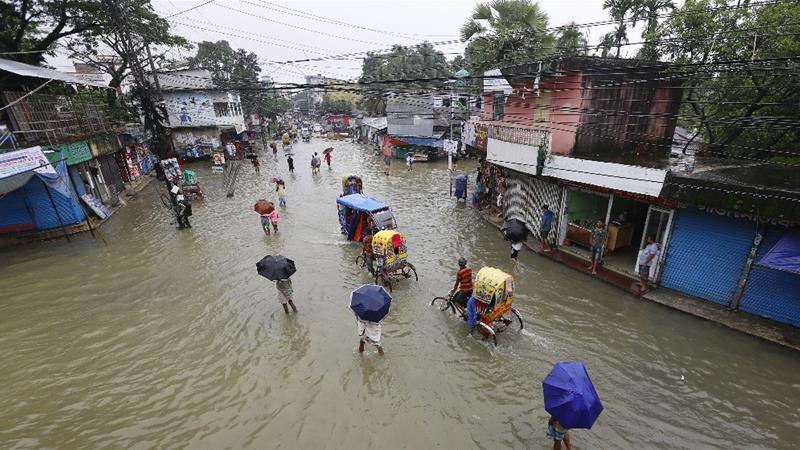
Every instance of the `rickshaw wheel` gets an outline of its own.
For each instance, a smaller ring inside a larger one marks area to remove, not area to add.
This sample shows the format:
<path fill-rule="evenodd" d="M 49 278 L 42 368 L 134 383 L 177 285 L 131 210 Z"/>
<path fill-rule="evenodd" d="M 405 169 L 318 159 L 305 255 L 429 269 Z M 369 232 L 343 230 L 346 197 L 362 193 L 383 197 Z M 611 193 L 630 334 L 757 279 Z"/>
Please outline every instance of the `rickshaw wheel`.
<path fill-rule="evenodd" d="M 383 274 L 384 273 L 380 273 L 375 275 L 375 284 L 384 286 L 389 292 L 392 292 L 392 287 L 390 279 Z"/>
<path fill-rule="evenodd" d="M 517 331 L 521 331 L 524 327 L 523 322 L 521 316 L 517 310 L 512 308 L 494 321 L 495 328 L 497 329 L 497 332 L 501 332 L 510 329 Z"/>
<path fill-rule="evenodd" d="M 430 305 L 435 307 L 441 311 L 445 311 L 449 308 L 454 314 L 455 312 L 454 307 L 450 300 L 446 297 L 437 296 L 433 298 Z"/>
<path fill-rule="evenodd" d="M 404 278 L 411 278 L 413 273 L 414 280 L 418 282 L 418 276 L 414 266 L 410 263 L 406 263 L 401 270 L 401 273 Z"/>
<path fill-rule="evenodd" d="M 478 337 L 484 340 L 490 339 L 496 347 L 497 344 L 496 333 L 490 326 L 483 322 L 478 321 L 473 329 L 472 334 L 473 336 Z"/>

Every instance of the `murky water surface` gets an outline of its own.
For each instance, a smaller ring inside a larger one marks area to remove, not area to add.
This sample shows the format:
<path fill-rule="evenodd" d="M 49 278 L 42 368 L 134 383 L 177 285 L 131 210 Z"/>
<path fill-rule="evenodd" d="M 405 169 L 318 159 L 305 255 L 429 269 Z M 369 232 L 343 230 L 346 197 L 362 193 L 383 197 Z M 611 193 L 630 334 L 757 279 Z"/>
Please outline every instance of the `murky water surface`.
<path fill-rule="evenodd" d="M 3 284 L 0 307 L 0 448 L 548 448 L 540 383 L 556 360 L 584 360 L 606 408 L 593 429 L 573 432 L 575 448 L 796 448 L 800 427 L 800 359 L 798 354 L 636 298 L 526 251 L 517 270 L 515 304 L 527 320 L 524 332 L 500 335 L 497 349 L 468 337 L 464 322 L 429 308 L 430 298 L 451 288 L 458 256 L 465 255 L 476 270 L 486 264 L 511 271 L 507 243 L 469 208 L 448 199 L 448 178 L 443 163 L 418 165 L 409 174 L 400 164 L 390 178 L 382 175 L 379 158 L 367 149 L 336 141 L 332 168 L 312 177 L 309 156 L 330 144 L 319 139 L 296 147 L 296 174 L 288 175 L 285 160 L 263 155 L 260 176 L 247 167 L 233 199 L 225 198 L 220 177 L 203 164 L 194 165 L 208 196 L 196 203 L 192 231 L 176 231 L 158 198 L 159 183 L 152 183 L 102 228 L 108 246 L 85 235 L 72 242 L 42 243 L 0 252 Z M 335 205 L 343 172 L 362 174 L 366 192 L 391 204 L 410 244 L 410 259 L 421 273 L 419 282 L 404 281 L 394 289 L 395 301 L 384 327 L 387 355 L 358 354 L 354 317 L 346 307 L 350 290 L 370 280 L 353 262 L 359 248 L 339 235 Z M 286 317 L 277 302 L 274 286 L 255 273 L 255 262 L 269 252 L 293 257 L 300 269 L 293 279 L 299 314 Z M 265 238 L 251 205 L 267 194 L 268 180 L 276 175 L 288 179 L 288 207 L 282 212 L 279 235 Z"/>

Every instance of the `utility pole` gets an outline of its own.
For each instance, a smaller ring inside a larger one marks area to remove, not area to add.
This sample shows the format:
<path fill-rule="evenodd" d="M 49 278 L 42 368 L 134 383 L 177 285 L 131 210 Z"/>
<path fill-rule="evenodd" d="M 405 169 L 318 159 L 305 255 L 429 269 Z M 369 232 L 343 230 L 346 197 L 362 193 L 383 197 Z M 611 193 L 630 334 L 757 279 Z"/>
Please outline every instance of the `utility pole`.
<path fill-rule="evenodd" d="M 129 62 L 134 80 L 134 94 L 138 101 L 144 119 L 145 131 L 150 135 L 151 143 L 150 148 L 162 160 L 168 147 L 167 129 L 164 123 L 167 117 L 166 111 L 162 107 L 159 102 L 153 99 L 151 84 L 139 56 L 142 50 L 146 52 L 159 96 L 161 96 L 160 84 L 156 75 L 152 57 L 148 44 L 143 37 L 132 33 L 129 21 L 125 15 L 126 0 L 104 0 L 121 48 L 122 57 Z M 171 190 L 171 182 L 164 175 L 160 162 L 156 166 L 156 173 L 163 178 L 168 192 Z M 180 225 L 180 220 L 175 196 L 169 193 L 176 219 Z"/>

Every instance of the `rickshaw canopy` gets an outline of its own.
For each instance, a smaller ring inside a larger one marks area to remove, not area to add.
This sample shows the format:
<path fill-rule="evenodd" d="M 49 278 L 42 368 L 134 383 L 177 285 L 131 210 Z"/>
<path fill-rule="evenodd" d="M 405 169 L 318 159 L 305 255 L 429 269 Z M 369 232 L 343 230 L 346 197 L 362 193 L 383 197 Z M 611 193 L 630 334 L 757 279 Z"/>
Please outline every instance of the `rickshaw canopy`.
<path fill-rule="evenodd" d="M 395 230 L 383 230 L 374 234 L 372 241 L 372 247 L 373 251 L 378 258 L 384 258 L 383 262 L 387 267 L 406 260 L 407 256 L 406 236 Z"/>
<path fill-rule="evenodd" d="M 390 206 L 378 200 L 361 194 L 352 194 L 337 198 L 337 204 L 356 210 L 374 213 L 388 208 Z"/>
<path fill-rule="evenodd" d="M 485 267 L 479 270 L 475 278 L 474 289 L 473 294 L 476 300 L 486 303 L 491 302 L 492 296 L 498 293 L 506 293 L 509 297 L 513 290 L 513 277 L 499 269 L 489 267 Z"/>

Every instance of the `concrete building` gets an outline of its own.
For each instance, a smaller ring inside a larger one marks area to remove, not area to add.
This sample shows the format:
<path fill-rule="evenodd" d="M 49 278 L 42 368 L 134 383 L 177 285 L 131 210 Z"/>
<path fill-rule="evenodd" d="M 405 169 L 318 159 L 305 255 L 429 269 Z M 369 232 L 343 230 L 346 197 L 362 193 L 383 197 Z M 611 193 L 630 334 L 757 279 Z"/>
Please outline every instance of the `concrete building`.
<path fill-rule="evenodd" d="M 207 158 L 216 150 L 219 150 L 226 141 L 239 139 L 241 134 L 246 130 L 239 92 L 217 89 L 213 84 L 210 72 L 200 69 L 195 70 L 182 70 L 158 73 L 158 77 L 168 115 L 168 125 L 171 130 L 172 139 L 175 150 L 180 157 L 187 159 Z"/>

